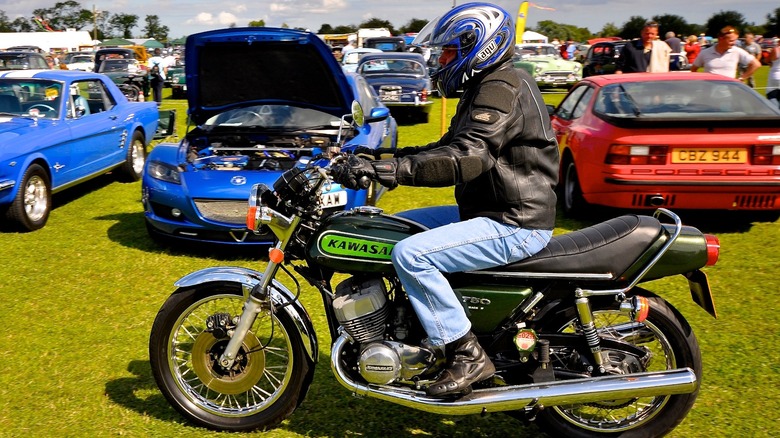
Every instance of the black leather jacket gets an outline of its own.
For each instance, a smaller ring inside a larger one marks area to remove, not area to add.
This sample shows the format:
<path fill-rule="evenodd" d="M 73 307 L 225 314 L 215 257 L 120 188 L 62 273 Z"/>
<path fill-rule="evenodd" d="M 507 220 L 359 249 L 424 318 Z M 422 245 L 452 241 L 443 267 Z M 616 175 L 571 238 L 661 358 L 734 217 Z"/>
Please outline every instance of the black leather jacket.
<path fill-rule="evenodd" d="M 556 197 L 554 190 L 558 179 L 559 157 L 557 144 L 541 94 L 534 81 L 526 72 L 514 68 L 511 62 L 506 62 L 495 69 L 471 80 L 461 98 L 447 133 L 438 141 L 417 149 L 415 154 L 396 159 L 396 177 L 399 184 L 417 186 L 439 187 L 455 185 L 455 195 L 462 220 L 478 217 L 487 217 L 500 222 L 526 228 L 550 230 L 554 228 Z"/>

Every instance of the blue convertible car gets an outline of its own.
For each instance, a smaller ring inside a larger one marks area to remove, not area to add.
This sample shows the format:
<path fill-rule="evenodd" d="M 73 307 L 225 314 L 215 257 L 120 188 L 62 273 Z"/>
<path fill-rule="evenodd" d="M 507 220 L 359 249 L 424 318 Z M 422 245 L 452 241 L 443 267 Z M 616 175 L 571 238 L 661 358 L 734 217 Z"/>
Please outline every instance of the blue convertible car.
<path fill-rule="evenodd" d="M 0 218 L 13 228 L 23 231 L 31 231 L 44 227 L 50 214 L 52 194 L 104 173 L 114 170 L 123 181 L 134 181 L 140 179 L 148 141 L 152 139 L 158 127 L 158 111 L 155 103 L 128 102 L 114 83 L 104 75 L 88 72 L 53 70 L 26 70 L 20 71 L 0 72 Z"/>
<path fill-rule="evenodd" d="M 397 124 L 362 76 L 344 72 L 326 44 L 316 34 L 289 29 L 255 27 L 223 29 L 191 35 L 186 40 L 185 68 L 189 117 L 194 126 L 179 144 L 159 144 L 149 154 L 143 178 L 142 193 L 147 228 L 152 238 L 168 243 L 190 241 L 229 245 L 268 245 L 274 235 L 249 233 L 245 226 L 248 196 L 253 183 L 264 183 L 271 186 L 285 170 L 304 165 L 328 149 L 344 144 L 345 149 L 361 146 L 394 150 L 397 142 Z M 377 185 L 356 192 L 333 183 L 321 200 L 324 213 L 375 203 L 384 189 Z M 350 112 L 353 101 L 360 103 L 366 115 L 366 123 L 357 127 L 345 123 L 342 117 Z"/>

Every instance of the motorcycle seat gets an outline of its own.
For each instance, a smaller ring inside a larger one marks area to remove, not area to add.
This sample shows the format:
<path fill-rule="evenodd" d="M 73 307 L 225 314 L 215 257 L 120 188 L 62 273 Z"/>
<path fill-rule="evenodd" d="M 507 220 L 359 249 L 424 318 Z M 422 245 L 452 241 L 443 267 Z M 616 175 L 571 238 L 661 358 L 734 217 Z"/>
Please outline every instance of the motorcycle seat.
<path fill-rule="evenodd" d="M 643 215 L 624 215 L 583 229 L 552 237 L 547 246 L 538 253 L 526 259 L 508 265 L 484 270 L 492 273 L 505 272 L 522 273 L 583 274 L 611 275 L 611 279 L 616 279 L 623 273 L 658 239 L 663 227 L 656 218 Z"/>

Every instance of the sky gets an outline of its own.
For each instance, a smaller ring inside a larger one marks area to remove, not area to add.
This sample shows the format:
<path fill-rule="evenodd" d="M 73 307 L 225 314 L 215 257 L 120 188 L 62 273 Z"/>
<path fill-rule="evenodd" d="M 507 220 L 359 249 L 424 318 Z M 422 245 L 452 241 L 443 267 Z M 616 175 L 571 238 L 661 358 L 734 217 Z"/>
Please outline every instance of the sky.
<path fill-rule="evenodd" d="M 161 23 L 169 28 L 169 37 L 173 39 L 198 32 L 236 25 L 245 27 L 251 21 L 263 19 L 267 26 L 283 26 L 309 29 L 316 32 L 322 24 L 339 25 L 357 25 L 371 18 L 387 20 L 396 28 L 406 25 L 412 19 L 430 20 L 444 13 L 451 8 L 456 0 L 256 0 L 252 1 L 236 0 L 87 0 L 78 2 L 86 9 L 95 9 L 113 14 L 126 13 L 138 15 L 140 27 L 133 29 L 133 37 L 140 37 L 146 15 L 157 14 Z M 766 16 L 778 7 L 778 0 L 751 0 L 747 2 L 735 2 L 731 0 L 709 0 L 705 2 L 688 2 L 676 0 L 635 1 L 617 0 L 538 0 L 529 9 L 527 27 L 533 27 L 540 21 L 546 20 L 588 28 L 593 33 L 600 31 L 608 22 L 620 27 L 634 15 L 648 19 L 656 15 L 672 14 L 681 16 L 690 24 L 705 24 L 708 18 L 721 11 L 736 11 L 742 13 L 748 23 L 762 24 L 766 22 Z M 29 17 L 34 9 L 53 7 L 59 0 L 0 0 L 0 8 L 11 21 L 20 16 Z M 512 14 L 516 14 L 521 1 L 494 0 L 493 3 L 503 7 Z"/>

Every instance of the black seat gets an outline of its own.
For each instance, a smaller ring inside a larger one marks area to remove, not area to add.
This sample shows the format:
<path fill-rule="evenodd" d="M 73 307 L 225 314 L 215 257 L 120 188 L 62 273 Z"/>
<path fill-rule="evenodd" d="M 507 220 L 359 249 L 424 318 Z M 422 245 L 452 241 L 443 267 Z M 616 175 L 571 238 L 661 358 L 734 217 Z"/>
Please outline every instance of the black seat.
<path fill-rule="evenodd" d="M 21 105 L 19 100 L 16 96 L 10 95 L 0 95 L 0 112 L 18 113 L 22 113 Z"/>

